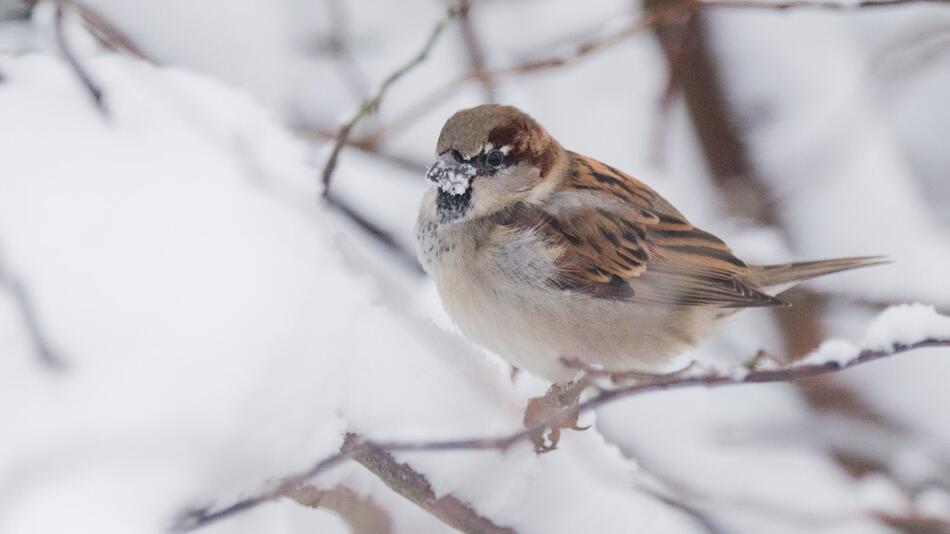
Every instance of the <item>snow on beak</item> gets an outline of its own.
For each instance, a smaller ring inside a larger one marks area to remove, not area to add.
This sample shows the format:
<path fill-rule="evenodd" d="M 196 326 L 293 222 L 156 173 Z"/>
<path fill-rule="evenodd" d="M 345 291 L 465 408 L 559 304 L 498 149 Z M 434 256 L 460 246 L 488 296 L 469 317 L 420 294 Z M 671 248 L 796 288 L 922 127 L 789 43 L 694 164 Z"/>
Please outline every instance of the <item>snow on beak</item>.
<path fill-rule="evenodd" d="M 454 151 L 446 151 L 431 165 L 426 174 L 426 179 L 439 187 L 442 192 L 452 195 L 462 195 L 467 192 L 476 173 L 475 167 L 471 164 L 460 161 L 456 156 Z"/>

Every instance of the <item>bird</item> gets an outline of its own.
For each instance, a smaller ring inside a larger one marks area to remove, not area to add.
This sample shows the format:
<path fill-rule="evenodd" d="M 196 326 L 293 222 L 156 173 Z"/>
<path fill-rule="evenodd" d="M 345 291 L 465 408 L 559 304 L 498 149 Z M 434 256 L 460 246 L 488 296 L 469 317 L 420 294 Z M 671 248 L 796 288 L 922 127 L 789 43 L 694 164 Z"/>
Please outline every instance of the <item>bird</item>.
<path fill-rule="evenodd" d="M 787 306 L 778 295 L 801 281 L 828 274 L 887 262 L 887 257 L 870 256 L 770 265 L 751 265 L 736 257 L 724 241 L 690 223 L 674 206 L 642 181 L 595 159 L 566 149 L 532 117 L 513 106 L 487 104 L 456 111 L 443 125 L 436 144 L 436 159 L 424 176 L 431 185 L 423 196 L 414 231 L 419 262 L 434 281 L 443 307 L 462 335 L 512 364 L 553 383 L 546 397 L 533 399 L 525 413 L 526 427 L 549 416 L 553 398 L 564 399 L 566 391 L 575 391 L 583 371 L 577 364 L 610 373 L 663 371 L 677 355 L 710 335 L 721 321 L 744 308 Z M 532 438 L 539 453 L 555 447 L 558 435 L 554 433 L 551 446 Z M 575 429 L 576 414 L 556 426 Z"/>

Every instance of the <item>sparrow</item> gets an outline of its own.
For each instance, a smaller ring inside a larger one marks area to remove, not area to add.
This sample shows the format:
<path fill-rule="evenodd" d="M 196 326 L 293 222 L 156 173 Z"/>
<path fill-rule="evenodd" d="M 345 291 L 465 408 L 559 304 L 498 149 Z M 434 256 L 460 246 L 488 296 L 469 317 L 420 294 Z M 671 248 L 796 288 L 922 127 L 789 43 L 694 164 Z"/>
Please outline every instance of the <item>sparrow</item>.
<path fill-rule="evenodd" d="M 721 239 L 692 225 L 682 213 L 647 185 L 607 164 L 563 148 L 538 122 L 515 107 L 490 104 L 458 111 L 445 122 L 436 145 L 437 158 L 425 175 L 432 186 L 423 197 L 415 229 L 418 259 L 434 281 L 445 310 L 463 335 L 514 365 L 559 385 L 570 384 L 579 374 L 577 362 L 609 372 L 660 372 L 676 355 L 709 335 L 719 321 L 744 308 L 788 305 L 776 295 L 805 279 L 887 261 L 881 257 L 859 257 L 774 265 L 750 265 L 739 259 Z"/>

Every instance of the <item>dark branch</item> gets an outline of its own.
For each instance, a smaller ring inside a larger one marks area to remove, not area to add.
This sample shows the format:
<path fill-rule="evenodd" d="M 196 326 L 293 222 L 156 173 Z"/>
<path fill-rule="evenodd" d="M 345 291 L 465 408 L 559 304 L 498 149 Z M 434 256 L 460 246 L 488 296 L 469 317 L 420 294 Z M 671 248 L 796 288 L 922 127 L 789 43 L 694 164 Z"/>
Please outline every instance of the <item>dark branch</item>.
<path fill-rule="evenodd" d="M 428 512 L 446 524 L 462 532 L 470 533 L 501 534 L 515 534 L 514 529 L 496 526 L 491 520 L 480 515 L 467 504 L 450 494 L 437 498 L 426 477 L 407 464 L 398 462 L 390 453 L 378 447 L 368 444 L 353 454 L 352 458 L 382 480 L 388 487 Z M 363 441 L 357 434 L 347 434 L 341 449 L 344 453 L 354 447 L 359 447 Z"/>
<path fill-rule="evenodd" d="M 488 102 L 496 102 L 496 90 L 494 80 L 490 77 L 480 75 L 485 69 L 484 51 L 473 21 L 471 16 L 472 0 L 464 0 L 461 7 L 459 15 L 459 24 L 473 75 L 477 77 L 482 87 L 484 95 L 484 99 Z"/>
<path fill-rule="evenodd" d="M 348 139 L 345 145 L 365 153 L 408 172 L 415 174 L 417 178 L 425 173 L 428 164 L 422 160 L 418 160 L 384 151 L 379 146 L 356 139 Z M 292 126 L 295 133 L 305 138 L 320 141 L 335 140 L 337 133 L 329 129 L 314 125 L 300 124 Z"/>
<path fill-rule="evenodd" d="M 732 375 L 715 372 L 698 374 L 690 373 L 675 373 L 668 375 L 658 375 L 654 378 L 639 381 L 631 385 L 609 390 L 601 391 L 598 395 L 579 405 L 580 410 L 591 410 L 618 399 L 650 391 L 681 388 L 691 386 L 719 386 L 757 383 L 788 382 L 823 374 L 835 372 L 911 350 L 932 347 L 943 347 L 950 346 L 950 339 L 927 339 L 908 345 L 895 344 L 890 351 L 865 350 L 843 364 L 836 361 L 796 364 L 774 369 L 753 369 L 741 374 Z"/>
<path fill-rule="evenodd" d="M 372 222 L 342 200 L 331 194 L 324 197 L 327 204 L 356 225 L 390 252 L 411 271 L 420 275 L 424 275 L 424 271 L 418 262 L 414 253 L 403 246 L 391 233 Z"/>
<path fill-rule="evenodd" d="M 390 125 L 382 127 L 362 139 L 368 143 L 377 143 L 386 136 L 409 124 L 423 115 L 425 111 L 435 108 L 437 104 L 451 97 L 469 82 L 476 80 L 495 80 L 505 77 L 528 74 L 571 65 L 598 51 L 605 49 L 624 41 L 628 37 L 636 34 L 661 22 L 688 12 L 692 5 L 690 0 L 681 0 L 670 2 L 641 14 L 619 29 L 585 41 L 575 46 L 568 52 L 543 57 L 502 68 L 473 71 L 438 88 L 409 107 L 407 111 L 397 117 Z"/>
<path fill-rule="evenodd" d="M 64 370 L 67 366 L 66 361 L 53 346 L 40 319 L 26 285 L 13 273 L 8 270 L 0 256 L 0 288 L 5 288 L 10 295 L 20 315 L 38 360 L 46 367 L 57 371 Z"/>
<path fill-rule="evenodd" d="M 496 82 L 499 78 L 524 75 L 572 65 L 598 51 L 606 49 L 623 42 L 628 38 L 661 23 L 672 22 L 677 18 L 704 8 L 748 8 L 777 10 L 805 8 L 846 11 L 864 8 L 917 4 L 921 3 L 948 4 L 950 0 L 860 0 L 856 2 L 843 2 L 828 0 L 796 0 L 774 1 L 742 0 L 675 0 L 663 3 L 659 7 L 648 10 L 623 27 L 583 42 L 565 53 L 544 56 L 540 58 L 497 69 L 489 69 L 468 73 L 439 87 L 410 106 L 390 123 L 363 137 L 363 142 L 376 143 L 416 120 L 441 103 L 454 95 L 467 84 L 474 81 L 488 81 Z"/>
<path fill-rule="evenodd" d="M 832 362 L 796 364 L 774 369 L 752 369 L 739 374 L 725 374 L 718 372 L 681 372 L 665 375 L 636 375 L 636 382 L 615 389 L 601 390 L 593 397 L 577 405 L 578 412 L 589 411 L 620 399 L 647 392 L 698 386 L 706 387 L 773 382 L 787 382 L 818 375 L 835 372 L 904 352 L 931 347 L 949 347 L 949 339 L 927 339 L 911 344 L 896 344 L 888 351 L 863 350 L 845 363 Z M 487 450 L 505 450 L 538 432 L 542 432 L 564 414 L 557 414 L 547 421 L 503 436 L 439 441 L 395 442 L 373 441 L 354 441 L 344 450 L 321 460 L 307 471 L 285 478 L 277 488 L 258 493 L 217 511 L 192 510 L 179 521 L 174 530 L 178 532 L 189 531 L 251 508 L 279 497 L 286 488 L 292 488 L 350 459 L 373 450 L 389 452 Z"/>
<path fill-rule="evenodd" d="M 119 29 L 100 13 L 87 5 L 76 2 L 75 6 L 86 27 L 95 38 L 104 46 L 111 50 L 125 53 L 139 59 L 154 64 L 158 64 L 155 60 L 144 53 L 129 36 Z"/>
<path fill-rule="evenodd" d="M 764 9 L 776 9 L 780 10 L 801 8 L 820 9 L 843 11 L 867 8 L 896 6 L 923 3 L 940 4 L 949 4 L 950 0 L 862 0 L 854 2 L 826 0 L 782 0 L 778 1 L 764 0 L 695 0 L 698 6 L 749 8 Z"/>
<path fill-rule="evenodd" d="M 66 38 L 64 25 L 66 0 L 57 0 L 54 21 L 54 26 L 56 41 L 61 54 L 92 99 L 96 108 L 103 117 L 108 118 L 109 112 L 104 100 L 103 91 L 90 75 L 72 50 Z"/>

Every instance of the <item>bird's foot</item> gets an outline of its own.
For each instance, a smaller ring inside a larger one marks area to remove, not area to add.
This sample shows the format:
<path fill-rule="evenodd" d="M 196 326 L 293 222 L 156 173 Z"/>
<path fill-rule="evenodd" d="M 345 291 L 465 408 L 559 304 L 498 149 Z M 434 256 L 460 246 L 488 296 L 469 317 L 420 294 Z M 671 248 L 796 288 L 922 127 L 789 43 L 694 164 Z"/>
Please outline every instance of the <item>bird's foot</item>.
<path fill-rule="evenodd" d="M 526 428 L 533 429 L 529 437 L 535 448 L 535 452 L 539 454 L 552 451 L 557 448 L 560 437 L 561 429 L 584 431 L 590 426 L 578 427 L 578 420 L 579 414 L 577 405 L 581 394 L 590 382 L 586 376 L 575 381 L 562 384 L 553 384 L 548 390 L 545 395 L 529 399 L 524 415 L 523 423 Z"/>

